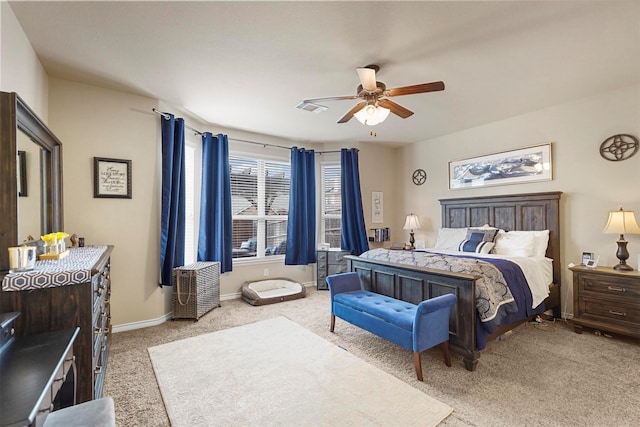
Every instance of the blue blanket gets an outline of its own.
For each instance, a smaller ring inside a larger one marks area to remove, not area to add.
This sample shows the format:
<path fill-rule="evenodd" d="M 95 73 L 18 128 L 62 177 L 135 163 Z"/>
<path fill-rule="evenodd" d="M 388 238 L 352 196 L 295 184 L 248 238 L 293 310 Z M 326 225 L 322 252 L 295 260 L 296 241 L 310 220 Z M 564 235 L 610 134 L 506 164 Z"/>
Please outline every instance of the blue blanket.
<path fill-rule="evenodd" d="M 527 318 L 530 316 L 544 312 L 544 302 L 532 309 L 532 297 L 531 292 L 520 266 L 508 260 L 500 259 L 490 259 L 484 258 L 483 260 L 490 263 L 500 270 L 504 277 L 514 298 L 517 308 L 516 312 L 504 313 L 501 317 L 500 322 L 496 324 L 493 323 L 489 324 L 482 322 L 479 315 L 476 318 L 476 344 L 478 349 L 481 350 L 485 348 L 488 336 L 493 333 L 499 324 L 506 324 Z"/>

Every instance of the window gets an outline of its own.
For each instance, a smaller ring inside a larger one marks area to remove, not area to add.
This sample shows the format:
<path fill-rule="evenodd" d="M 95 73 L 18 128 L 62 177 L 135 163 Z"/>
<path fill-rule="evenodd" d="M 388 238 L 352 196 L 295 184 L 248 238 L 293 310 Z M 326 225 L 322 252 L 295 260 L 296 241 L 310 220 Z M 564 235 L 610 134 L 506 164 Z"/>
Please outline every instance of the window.
<path fill-rule="evenodd" d="M 185 232 L 185 243 L 184 264 L 188 265 L 196 262 L 197 240 L 195 223 L 196 225 L 196 187 L 195 179 L 196 175 L 195 164 L 195 145 L 191 143 L 186 143 L 185 146 Z"/>
<path fill-rule="evenodd" d="M 340 164 L 323 164 L 321 167 L 321 198 L 321 239 L 332 247 L 341 248 L 341 168 Z"/>
<path fill-rule="evenodd" d="M 290 163 L 235 156 L 231 155 L 229 160 L 230 166 L 233 230 L 233 258 L 254 258 L 277 255 L 284 255 L 286 251 L 286 243 L 290 178 Z"/>

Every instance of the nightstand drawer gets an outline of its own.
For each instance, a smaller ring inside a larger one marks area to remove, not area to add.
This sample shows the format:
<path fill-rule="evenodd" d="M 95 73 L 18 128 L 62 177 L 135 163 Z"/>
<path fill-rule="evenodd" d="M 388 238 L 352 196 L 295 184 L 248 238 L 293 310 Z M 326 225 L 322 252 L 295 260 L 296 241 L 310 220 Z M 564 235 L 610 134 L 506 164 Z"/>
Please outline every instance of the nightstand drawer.
<path fill-rule="evenodd" d="M 328 274 L 326 275 L 331 275 L 336 274 L 343 273 L 347 271 L 347 266 L 344 264 L 336 264 L 334 265 L 329 265 L 328 270 Z"/>
<path fill-rule="evenodd" d="M 625 281 L 622 277 L 615 280 L 608 279 L 606 276 L 583 276 L 580 282 L 580 293 L 595 293 L 600 294 L 601 297 L 608 296 L 613 296 L 628 299 L 631 301 L 636 301 L 640 300 L 640 288 L 637 283 L 633 283 L 632 281 Z"/>
<path fill-rule="evenodd" d="M 342 263 L 344 262 L 344 256 L 349 255 L 349 252 L 343 251 L 330 251 L 332 252 L 328 252 L 328 260 L 329 264 Z"/>
<path fill-rule="evenodd" d="M 585 297 L 583 301 L 583 316 L 595 316 L 612 320 L 628 322 L 636 324 L 640 323 L 640 306 L 631 304 L 622 304 L 604 300 L 593 300 Z"/>

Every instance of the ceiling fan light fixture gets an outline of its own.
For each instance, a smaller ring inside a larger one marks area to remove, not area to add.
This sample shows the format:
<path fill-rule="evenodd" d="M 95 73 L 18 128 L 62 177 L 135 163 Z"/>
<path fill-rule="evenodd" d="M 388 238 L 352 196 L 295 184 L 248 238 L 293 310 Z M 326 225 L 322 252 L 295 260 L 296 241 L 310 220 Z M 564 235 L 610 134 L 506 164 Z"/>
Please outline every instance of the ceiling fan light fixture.
<path fill-rule="evenodd" d="M 355 114 L 354 115 L 359 122 L 366 125 L 373 126 L 383 122 L 388 116 L 390 111 L 389 109 L 383 107 L 372 105 L 367 105 Z"/>

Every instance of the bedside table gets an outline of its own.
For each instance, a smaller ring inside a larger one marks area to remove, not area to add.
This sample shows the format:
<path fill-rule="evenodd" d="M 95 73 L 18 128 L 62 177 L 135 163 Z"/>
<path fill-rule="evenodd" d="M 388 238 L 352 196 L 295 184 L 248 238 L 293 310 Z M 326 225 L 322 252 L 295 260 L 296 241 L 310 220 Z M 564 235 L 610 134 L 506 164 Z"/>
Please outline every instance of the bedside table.
<path fill-rule="evenodd" d="M 317 262 L 316 266 L 317 272 L 317 290 L 328 290 L 329 288 L 325 278 L 330 275 L 347 272 L 347 260 L 343 257 L 351 254 L 351 251 L 347 251 L 336 249 L 321 250 L 317 249 Z"/>
<path fill-rule="evenodd" d="M 573 273 L 573 288 L 574 316 L 571 321 L 576 333 L 582 333 L 582 328 L 587 327 L 640 338 L 640 273 L 636 271 L 619 271 L 609 267 L 587 268 L 583 266 L 577 266 L 569 268 Z"/>

